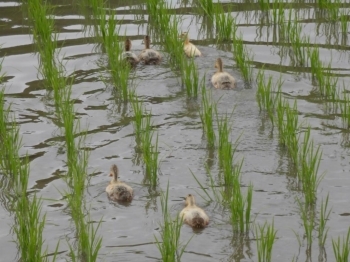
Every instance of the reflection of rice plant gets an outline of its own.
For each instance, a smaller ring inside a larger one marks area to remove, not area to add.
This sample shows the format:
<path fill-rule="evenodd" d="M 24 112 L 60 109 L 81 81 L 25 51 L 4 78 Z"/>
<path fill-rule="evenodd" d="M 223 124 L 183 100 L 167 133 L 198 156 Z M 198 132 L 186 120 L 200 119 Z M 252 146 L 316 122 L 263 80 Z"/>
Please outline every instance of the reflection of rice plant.
<path fill-rule="evenodd" d="M 162 257 L 162 261 L 174 262 L 181 261 L 181 257 L 186 247 L 190 240 L 186 244 L 181 247 L 180 240 L 180 236 L 182 223 L 182 219 L 178 216 L 173 220 L 169 212 L 168 203 L 168 199 L 169 183 L 166 192 L 161 194 L 161 205 L 163 218 L 163 222 L 160 227 L 160 239 L 155 237 L 157 245 Z"/>
<path fill-rule="evenodd" d="M 328 228 L 326 228 L 327 220 L 328 222 L 331 210 L 328 210 L 328 205 L 329 195 L 327 195 L 327 197 L 325 201 L 322 200 L 321 205 L 320 215 L 319 222 L 318 233 L 319 245 L 320 247 L 324 247 L 328 232 Z"/>
<path fill-rule="evenodd" d="M 276 234 L 277 232 L 274 227 L 274 222 L 271 223 L 273 224 L 268 224 L 266 221 L 262 226 L 258 224 L 255 228 L 257 243 L 258 262 L 270 262 L 272 258 L 272 251 L 274 243 L 276 238 Z"/>
<path fill-rule="evenodd" d="M 305 236 L 307 243 L 307 250 L 311 250 L 313 240 L 312 233 L 315 227 L 315 211 L 311 208 L 309 208 L 309 205 L 303 205 L 303 204 L 298 198 L 297 201 L 299 206 L 300 216 L 303 223 L 304 230 L 305 232 Z"/>
<path fill-rule="evenodd" d="M 332 239 L 332 244 L 336 262 L 347 262 L 349 261 L 350 245 L 350 228 L 349 226 L 348 231 L 345 239 L 343 236 L 342 242 L 339 236 L 337 240 Z"/>
<path fill-rule="evenodd" d="M 211 93 L 207 94 L 207 91 L 205 86 L 203 86 L 202 89 L 202 105 L 200 113 L 201 120 L 204 133 L 206 136 L 207 140 L 207 144 L 209 148 L 213 148 L 215 145 L 215 134 L 213 125 L 214 121 L 213 120 L 213 115 L 215 111 L 216 113 L 216 103 L 213 102 L 212 99 Z"/>
<path fill-rule="evenodd" d="M 217 37 L 217 41 L 230 41 L 236 32 L 236 27 L 235 20 L 231 14 L 232 13 L 225 13 L 222 6 L 221 5 L 217 5 L 215 9 L 214 17 L 216 32 Z"/>

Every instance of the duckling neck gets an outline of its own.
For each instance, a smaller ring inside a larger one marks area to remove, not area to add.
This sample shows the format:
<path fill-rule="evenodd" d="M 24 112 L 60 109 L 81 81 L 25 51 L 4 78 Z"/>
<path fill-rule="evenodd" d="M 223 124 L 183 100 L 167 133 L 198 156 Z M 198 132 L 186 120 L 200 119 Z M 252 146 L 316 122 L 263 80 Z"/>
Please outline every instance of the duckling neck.
<path fill-rule="evenodd" d="M 195 207 L 196 206 L 195 203 L 194 199 L 192 198 L 191 197 L 188 201 L 188 207 Z"/>
<path fill-rule="evenodd" d="M 116 183 L 118 182 L 118 178 L 117 178 L 114 176 L 113 176 L 110 182 L 111 184 Z"/>
<path fill-rule="evenodd" d="M 129 43 L 125 43 L 125 51 L 128 52 L 129 52 L 131 48 Z"/>
<path fill-rule="evenodd" d="M 150 43 L 149 39 L 146 39 L 145 42 L 145 49 L 150 49 Z"/>
<path fill-rule="evenodd" d="M 217 72 L 223 72 L 223 66 L 221 62 L 219 62 L 218 65 Z"/>
<path fill-rule="evenodd" d="M 186 35 L 184 42 L 185 46 L 186 45 L 190 44 L 188 35 Z"/>

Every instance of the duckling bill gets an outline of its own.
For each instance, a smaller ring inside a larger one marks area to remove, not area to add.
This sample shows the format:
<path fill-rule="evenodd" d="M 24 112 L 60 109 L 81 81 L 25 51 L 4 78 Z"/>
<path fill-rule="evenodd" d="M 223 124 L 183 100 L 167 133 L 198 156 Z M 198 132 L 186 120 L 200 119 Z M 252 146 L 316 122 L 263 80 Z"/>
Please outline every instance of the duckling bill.
<path fill-rule="evenodd" d="M 130 202 L 133 198 L 133 190 L 130 186 L 125 183 L 120 181 L 118 178 L 119 170 L 118 172 L 118 167 L 114 164 L 110 167 L 110 171 L 109 176 L 112 177 L 112 178 L 109 184 L 106 188 L 106 190 L 107 194 L 110 199 L 110 200 L 115 201 Z"/>
<path fill-rule="evenodd" d="M 202 228 L 206 227 L 209 223 L 209 218 L 203 209 L 202 209 L 195 204 L 195 200 L 193 195 L 189 194 L 186 198 L 185 203 L 185 208 L 181 211 L 179 215 L 182 220 L 187 224 L 194 228 Z"/>

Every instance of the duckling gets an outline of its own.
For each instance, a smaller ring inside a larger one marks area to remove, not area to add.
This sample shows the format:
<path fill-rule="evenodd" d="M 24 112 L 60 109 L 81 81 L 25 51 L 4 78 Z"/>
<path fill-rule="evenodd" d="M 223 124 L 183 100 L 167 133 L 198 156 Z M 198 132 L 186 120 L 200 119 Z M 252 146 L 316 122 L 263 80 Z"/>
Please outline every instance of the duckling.
<path fill-rule="evenodd" d="M 134 53 L 130 51 L 132 46 L 131 41 L 128 37 L 125 41 L 124 46 L 125 46 L 125 50 L 122 54 L 122 58 L 127 61 L 133 66 L 134 66 L 139 63 L 139 58 Z"/>
<path fill-rule="evenodd" d="M 215 88 L 222 89 L 231 89 L 235 88 L 236 84 L 236 82 L 235 78 L 228 73 L 224 71 L 223 70 L 223 64 L 221 58 L 219 58 L 216 60 L 215 67 L 216 68 L 218 69 L 216 73 L 212 76 L 211 81 Z"/>
<path fill-rule="evenodd" d="M 183 47 L 185 54 L 189 57 L 199 56 L 203 55 L 201 53 L 195 45 L 189 42 L 189 39 L 188 32 L 183 32 L 180 36 L 180 37 L 184 38 L 184 47 Z"/>
<path fill-rule="evenodd" d="M 144 38 L 145 48 L 146 49 L 142 50 L 138 57 L 139 57 L 140 61 L 142 61 L 146 64 L 159 64 L 162 58 L 159 52 L 154 50 L 150 48 L 150 39 L 148 35 L 147 34 Z"/>
<path fill-rule="evenodd" d="M 204 211 L 204 210 L 197 206 L 196 207 L 194 196 L 190 194 L 186 197 L 185 203 L 186 207 L 180 212 L 180 218 L 183 219 L 184 223 L 186 223 L 192 227 L 195 228 L 203 228 L 209 224 L 209 218 Z"/>
<path fill-rule="evenodd" d="M 110 172 L 109 176 L 113 178 L 111 179 L 110 184 L 106 187 L 106 191 L 107 193 L 109 198 L 113 201 L 120 201 L 127 202 L 132 200 L 133 196 L 133 189 L 128 185 L 118 180 L 118 167 L 114 164 L 110 167 Z"/>

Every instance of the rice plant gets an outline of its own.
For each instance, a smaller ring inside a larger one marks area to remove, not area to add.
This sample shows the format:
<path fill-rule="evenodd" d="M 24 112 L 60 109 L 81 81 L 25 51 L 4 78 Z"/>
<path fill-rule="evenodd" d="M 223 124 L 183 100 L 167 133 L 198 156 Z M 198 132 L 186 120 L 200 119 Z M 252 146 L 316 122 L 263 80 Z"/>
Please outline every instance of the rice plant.
<path fill-rule="evenodd" d="M 240 70 L 245 81 L 248 83 L 252 80 L 252 68 L 251 63 L 253 59 L 253 55 L 251 55 L 250 50 L 249 52 L 245 46 L 244 47 L 242 36 L 237 37 L 235 33 L 233 41 L 233 47 L 234 53 L 233 51 L 233 56 L 236 62 L 237 66 Z"/>
<path fill-rule="evenodd" d="M 326 226 L 327 222 L 329 219 L 330 214 L 331 212 L 331 208 L 329 211 L 328 206 L 329 195 L 327 195 L 326 200 L 321 202 L 320 216 L 319 221 L 318 234 L 319 246 L 324 248 L 327 237 L 329 227 L 328 229 Z"/>
<path fill-rule="evenodd" d="M 174 219 L 171 218 L 171 214 L 169 213 L 168 202 L 169 183 L 168 183 L 166 192 L 161 194 L 161 207 L 163 219 L 162 225 L 161 223 L 160 228 L 160 240 L 155 235 L 156 242 L 162 258 L 162 261 L 173 262 L 181 261 L 181 258 L 184 252 L 187 245 L 191 239 L 187 243 L 183 245 L 180 244 L 180 236 L 182 223 L 182 219 L 178 216 Z"/>
<path fill-rule="evenodd" d="M 298 176 L 302 183 L 302 187 L 306 205 L 311 205 L 316 203 L 317 195 L 317 188 L 323 177 L 324 176 L 318 176 L 318 171 L 320 163 L 322 156 L 319 145 L 316 149 L 314 146 L 313 140 L 310 139 L 310 128 L 309 126 L 304 134 L 303 144 L 302 142 L 299 152 L 299 167 Z"/>
<path fill-rule="evenodd" d="M 196 3 L 198 3 L 201 9 L 202 11 L 203 9 L 203 13 L 213 19 L 215 13 L 215 8 L 213 2 L 213 0 L 200 0 Z"/>
<path fill-rule="evenodd" d="M 0 139 L 2 146 L 0 156 L 0 167 L 1 173 L 12 181 L 9 186 L 7 194 L 11 196 L 13 208 L 15 215 L 15 222 L 13 228 L 16 235 L 16 239 L 19 249 L 20 259 L 23 261 L 47 261 L 46 255 L 47 251 L 43 249 L 44 242 L 43 233 L 46 221 L 46 214 L 42 215 L 42 200 L 35 195 L 30 199 L 27 193 L 29 174 L 29 160 L 27 155 L 22 161 L 19 155 L 19 151 L 21 147 L 21 138 L 19 133 L 19 129 L 15 121 L 10 115 L 10 106 L 5 110 L 5 102 L 3 89 L 0 92 Z M 56 259 L 54 255 L 53 261 Z"/>
<path fill-rule="evenodd" d="M 225 13 L 223 8 L 221 5 L 217 5 L 215 9 L 214 17 L 217 40 L 219 42 L 228 41 L 232 39 L 236 32 L 236 26 L 234 17 L 232 16 L 230 12 L 226 13 Z"/>
<path fill-rule="evenodd" d="M 257 246 L 258 260 L 260 262 L 270 262 L 272 259 L 272 252 L 274 243 L 276 239 L 276 235 L 277 231 L 274 227 L 274 223 L 273 221 L 271 225 L 266 222 L 262 225 L 257 225 L 255 228 Z"/>
<path fill-rule="evenodd" d="M 342 241 L 339 236 L 337 240 L 332 239 L 332 243 L 335 259 L 336 262 L 347 262 L 349 261 L 350 247 L 350 228 L 349 226 L 345 239 L 343 236 Z"/>
<path fill-rule="evenodd" d="M 265 75 L 265 71 L 262 69 L 260 69 L 257 76 L 257 84 L 258 86 L 256 95 L 260 111 L 265 110 L 266 110 L 273 125 L 274 121 L 274 113 L 275 109 L 283 82 L 282 81 L 280 77 L 278 84 L 277 82 L 277 88 L 273 88 L 272 83 L 272 76 L 269 76 L 267 83 L 266 84 Z"/>
<path fill-rule="evenodd" d="M 182 65 L 182 70 L 181 68 L 182 76 L 182 83 L 185 87 L 186 89 L 186 93 L 189 98 L 196 98 L 198 95 L 198 91 L 200 83 L 199 82 L 199 75 L 196 64 L 195 65 L 194 59 L 186 60 L 184 58 Z M 204 85 L 205 78 L 203 78 L 201 82 L 203 87 Z"/>
<path fill-rule="evenodd" d="M 201 105 L 202 105 L 200 112 L 200 116 L 202 124 L 203 131 L 205 135 L 207 140 L 207 144 L 208 148 L 213 148 L 215 145 L 215 135 L 213 123 L 214 123 L 213 118 L 214 114 L 217 110 L 216 109 L 216 104 L 213 100 L 210 92 L 208 96 L 208 94 L 205 86 L 203 86 L 202 89 L 202 101 Z"/>

